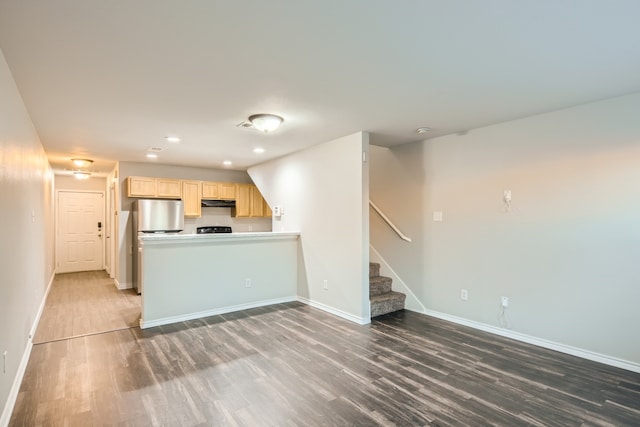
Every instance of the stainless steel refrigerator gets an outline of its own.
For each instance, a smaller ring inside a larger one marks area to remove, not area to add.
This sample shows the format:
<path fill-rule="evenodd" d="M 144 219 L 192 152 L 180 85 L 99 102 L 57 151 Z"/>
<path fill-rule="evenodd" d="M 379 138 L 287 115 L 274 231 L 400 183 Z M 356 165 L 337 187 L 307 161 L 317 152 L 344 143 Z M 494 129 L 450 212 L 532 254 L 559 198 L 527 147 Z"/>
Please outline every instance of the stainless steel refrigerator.
<path fill-rule="evenodd" d="M 143 251 L 139 244 L 138 235 L 144 233 L 176 233 L 184 229 L 184 208 L 183 201 L 179 200 L 141 199 L 135 201 L 133 205 L 133 231 L 132 272 L 133 288 L 140 294 L 142 291 L 143 276 L 142 261 Z"/>

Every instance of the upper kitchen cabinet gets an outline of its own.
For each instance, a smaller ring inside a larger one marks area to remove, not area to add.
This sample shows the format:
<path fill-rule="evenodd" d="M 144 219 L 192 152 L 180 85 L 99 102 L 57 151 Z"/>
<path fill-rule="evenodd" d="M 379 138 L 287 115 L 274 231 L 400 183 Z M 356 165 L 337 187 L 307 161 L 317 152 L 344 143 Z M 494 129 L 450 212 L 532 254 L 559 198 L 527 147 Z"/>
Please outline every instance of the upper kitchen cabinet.
<path fill-rule="evenodd" d="M 148 198 L 155 198 L 178 199 L 182 198 L 182 189 L 181 180 L 162 178 L 140 177 L 131 176 L 127 178 L 127 193 L 128 197 Z"/>
<path fill-rule="evenodd" d="M 236 217 L 251 217 L 251 189 L 252 185 L 248 184 L 236 184 L 236 207 L 231 209 L 232 215 Z"/>
<path fill-rule="evenodd" d="M 184 216 L 194 218 L 201 216 L 201 196 L 202 192 L 201 188 L 202 184 L 200 181 L 186 181 L 182 181 L 182 197 L 184 205 Z"/>
<path fill-rule="evenodd" d="M 271 217 L 271 210 L 255 185 L 247 184 L 237 184 L 236 189 L 236 207 L 232 211 L 232 215 L 236 217 Z"/>
<path fill-rule="evenodd" d="M 202 182 L 202 199 L 207 200 L 236 200 L 236 183 L 216 182 Z"/>

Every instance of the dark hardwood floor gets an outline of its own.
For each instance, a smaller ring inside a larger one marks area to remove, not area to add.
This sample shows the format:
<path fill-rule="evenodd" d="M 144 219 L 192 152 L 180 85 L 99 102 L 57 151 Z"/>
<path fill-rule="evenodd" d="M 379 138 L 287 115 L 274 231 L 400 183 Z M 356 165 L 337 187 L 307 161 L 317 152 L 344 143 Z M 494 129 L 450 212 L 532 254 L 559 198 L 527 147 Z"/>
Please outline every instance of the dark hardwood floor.
<path fill-rule="evenodd" d="M 10 426 L 59 425 L 79 426 L 102 425 L 144 426 L 422 426 L 640 426 L 640 375 L 500 337 L 407 311 L 379 317 L 367 326 L 360 326 L 299 303 L 289 303 L 222 315 L 145 330 L 133 328 L 34 345 Z"/>

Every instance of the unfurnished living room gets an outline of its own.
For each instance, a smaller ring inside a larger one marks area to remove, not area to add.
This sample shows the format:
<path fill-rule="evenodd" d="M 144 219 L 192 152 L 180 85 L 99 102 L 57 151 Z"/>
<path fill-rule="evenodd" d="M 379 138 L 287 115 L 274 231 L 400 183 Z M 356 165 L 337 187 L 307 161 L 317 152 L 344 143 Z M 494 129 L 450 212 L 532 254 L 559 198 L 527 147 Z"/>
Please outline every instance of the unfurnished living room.
<path fill-rule="evenodd" d="M 640 3 L 635 0 L 490 1 L 380 0 L 316 1 L 136 0 L 0 0 L 0 356 L 0 426 L 640 426 L 640 78 Z"/>

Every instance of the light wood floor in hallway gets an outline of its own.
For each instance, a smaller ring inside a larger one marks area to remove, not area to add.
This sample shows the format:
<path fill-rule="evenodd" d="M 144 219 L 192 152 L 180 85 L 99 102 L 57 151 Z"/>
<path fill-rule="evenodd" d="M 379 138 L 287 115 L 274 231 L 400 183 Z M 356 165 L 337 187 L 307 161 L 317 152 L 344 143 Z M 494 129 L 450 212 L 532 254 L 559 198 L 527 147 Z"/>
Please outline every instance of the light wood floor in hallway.
<path fill-rule="evenodd" d="M 10 425 L 19 426 L 387 426 L 640 426 L 640 375 L 503 338 L 419 314 L 403 311 L 377 318 L 369 325 L 361 326 L 299 303 L 286 303 L 143 330 L 138 327 L 42 343 L 33 348 Z M 73 304 L 83 304 L 81 297 Z"/>
<path fill-rule="evenodd" d="M 54 279 L 33 342 L 35 344 L 91 334 L 106 332 L 138 326 L 141 312 L 141 304 L 140 297 L 131 289 L 121 291 L 116 288 L 113 281 L 105 271 L 91 271 L 87 272 L 58 274 Z"/>

